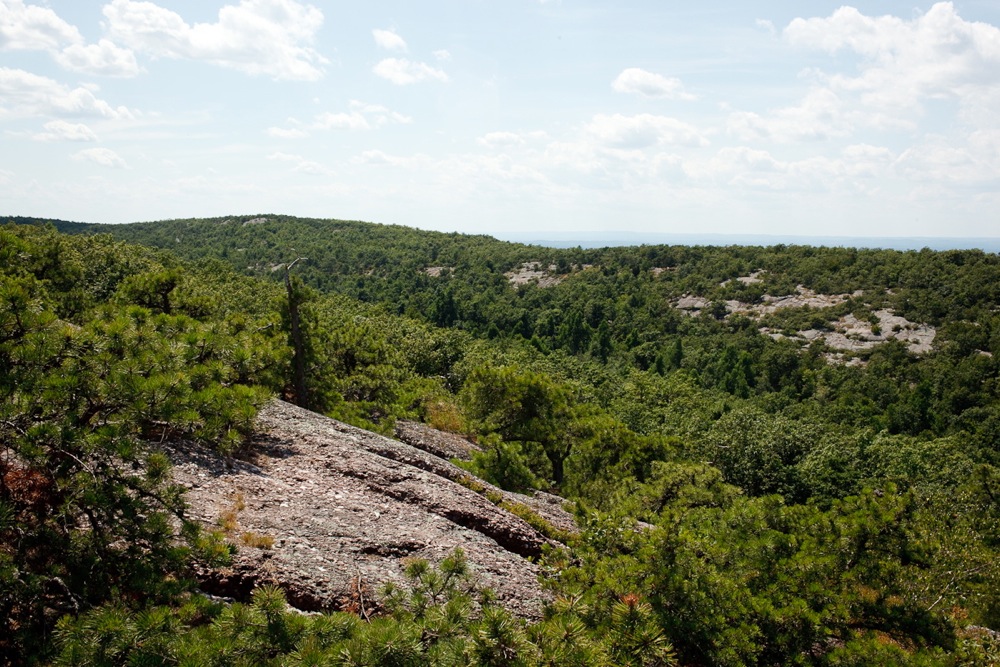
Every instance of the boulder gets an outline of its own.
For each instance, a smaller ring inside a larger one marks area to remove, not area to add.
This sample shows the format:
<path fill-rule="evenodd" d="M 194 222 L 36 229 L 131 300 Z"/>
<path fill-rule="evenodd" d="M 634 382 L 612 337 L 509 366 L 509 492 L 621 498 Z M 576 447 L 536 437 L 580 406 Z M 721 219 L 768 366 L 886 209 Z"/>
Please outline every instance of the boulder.
<path fill-rule="evenodd" d="M 230 567 L 200 573 L 205 591 L 244 600 L 256 586 L 272 582 L 285 590 L 291 605 L 304 611 L 347 610 L 369 613 L 378 607 L 378 593 L 387 582 L 402 583 L 406 559 L 421 558 L 437 562 L 458 547 L 464 550 L 478 584 L 493 589 L 506 608 L 526 618 L 538 617 L 548 594 L 539 586 L 537 558 L 549 540 L 523 520 L 466 487 L 470 474 L 433 453 L 337 421 L 275 399 L 260 411 L 247 460 L 230 460 L 192 443 L 172 442 L 163 446 L 174 465 L 174 479 L 188 489 L 189 514 L 206 524 L 223 528 L 238 550 Z M 562 507 L 561 499 L 542 493 L 533 498 L 502 492 L 479 480 L 477 486 L 526 504 L 559 528 L 573 528 L 572 517 Z M 428 441 L 428 432 L 410 427 Z"/>

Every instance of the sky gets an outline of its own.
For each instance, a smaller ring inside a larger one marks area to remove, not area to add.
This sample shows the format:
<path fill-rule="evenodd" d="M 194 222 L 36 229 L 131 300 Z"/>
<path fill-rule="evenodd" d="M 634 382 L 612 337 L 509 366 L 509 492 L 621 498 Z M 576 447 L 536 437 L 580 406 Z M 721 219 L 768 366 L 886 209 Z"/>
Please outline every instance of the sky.
<path fill-rule="evenodd" d="M 367 221 L 465 233 L 567 235 L 605 232 L 846 236 L 1000 237 L 1000 1 L 937 2 L 788 0 L 675 2 L 664 0 L 374 0 L 350 3 L 285 0 L 0 0 L 0 214 L 112 223 L 160 219 L 270 213 Z"/>

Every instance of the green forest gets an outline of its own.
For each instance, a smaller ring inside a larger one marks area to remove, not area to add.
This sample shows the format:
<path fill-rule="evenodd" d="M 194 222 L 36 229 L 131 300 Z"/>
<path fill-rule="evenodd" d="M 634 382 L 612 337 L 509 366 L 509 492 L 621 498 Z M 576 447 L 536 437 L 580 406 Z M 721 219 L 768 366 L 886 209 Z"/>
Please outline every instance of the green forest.
<path fill-rule="evenodd" d="M 102 226 L 14 217 L 0 218 L 0 665 L 1000 665 L 1000 256 L 976 250 L 934 252 L 799 246 L 656 246 L 556 249 L 362 222 L 253 215 Z M 472 438 L 483 449 L 464 467 L 509 491 L 551 491 L 572 502 L 580 531 L 541 559 L 553 601 L 537 622 L 518 619 L 477 586 L 461 551 L 438 563 L 412 562 L 406 587 L 384 590 L 380 614 L 369 619 L 343 611 L 310 616 L 288 612 L 280 588 L 260 588 L 248 599 L 228 604 L 199 594 L 195 570 L 227 562 L 235 548 L 220 531 L 193 521 L 157 442 L 178 436 L 239 459 L 259 408 L 276 396 L 365 429 L 391 435 L 396 419 L 411 419 Z"/>

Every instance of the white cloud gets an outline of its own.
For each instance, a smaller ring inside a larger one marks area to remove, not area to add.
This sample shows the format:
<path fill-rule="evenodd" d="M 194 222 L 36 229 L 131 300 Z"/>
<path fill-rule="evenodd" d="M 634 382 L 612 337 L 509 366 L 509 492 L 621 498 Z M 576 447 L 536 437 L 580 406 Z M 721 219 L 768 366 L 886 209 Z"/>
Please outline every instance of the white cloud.
<path fill-rule="evenodd" d="M 412 118 L 403 114 L 392 111 L 385 106 L 374 104 L 370 104 L 356 100 L 350 100 L 350 106 L 353 115 L 355 113 L 364 115 L 371 127 L 379 127 L 388 124 L 408 124 L 412 122 Z"/>
<path fill-rule="evenodd" d="M 690 146 L 705 146 L 709 143 L 701 131 L 694 126 L 673 118 L 649 114 L 641 114 L 632 116 L 597 114 L 586 127 L 587 132 L 603 144 L 612 148 L 640 149 L 662 144 L 668 144 Z"/>
<path fill-rule="evenodd" d="M 405 163 L 404 159 L 389 155 L 379 150 L 369 150 L 364 152 L 351 161 L 355 164 L 386 165 L 401 166 Z"/>
<path fill-rule="evenodd" d="M 72 89 L 51 79 L 20 70 L 0 67 L 0 118 L 7 116 L 19 117 L 42 116 L 96 116 L 113 119 L 126 119 L 134 117 L 133 113 L 123 106 L 113 107 L 105 101 L 97 98 L 91 91 L 81 87 Z"/>
<path fill-rule="evenodd" d="M 122 77 L 132 77 L 140 72 L 133 52 L 119 47 L 107 39 L 102 39 L 96 44 L 87 44 L 78 29 L 62 19 L 50 9 L 32 5 L 25 5 L 22 0 L 3 0 L 0 4 L 0 50 L 36 50 L 49 52 L 60 66 L 73 71 L 94 75 Z"/>
<path fill-rule="evenodd" d="M 770 151 L 742 146 L 724 147 L 708 158 L 687 160 L 682 169 L 698 185 L 726 188 L 744 188 L 749 190 L 835 192 L 871 194 L 890 176 L 895 160 L 894 154 L 887 148 L 865 144 L 856 144 L 845 147 L 839 155 L 830 157 L 818 155 L 799 160 L 782 160 L 775 157 Z"/>
<path fill-rule="evenodd" d="M 754 24 L 759 28 L 767 32 L 773 36 L 777 34 L 776 28 L 772 21 L 764 19 L 757 19 Z"/>
<path fill-rule="evenodd" d="M 294 126 L 290 128 L 272 128 L 268 130 L 269 135 L 279 138 L 300 138 L 308 136 L 308 130 L 330 130 L 339 129 L 359 131 L 376 129 L 391 124 L 408 124 L 412 122 L 412 118 L 403 114 L 392 111 L 384 106 L 365 103 L 357 100 L 351 100 L 349 104 L 350 111 L 344 112 L 326 112 L 316 115 L 310 124 L 306 125 L 295 119 L 288 120 Z"/>
<path fill-rule="evenodd" d="M 787 179 L 785 175 L 788 170 L 788 165 L 777 160 L 767 151 L 739 146 L 741 147 L 724 147 L 708 159 L 690 161 L 683 166 L 686 174 L 697 181 L 707 181 L 719 185 L 739 185 L 757 187 L 765 186 L 772 189 L 781 188 L 787 186 Z"/>
<path fill-rule="evenodd" d="M 445 62 L 452 60 L 452 54 L 446 49 L 440 49 L 433 51 L 433 55 L 438 61 Z"/>
<path fill-rule="evenodd" d="M 837 93 L 854 96 L 859 104 L 877 119 L 881 116 L 919 116 L 927 99 L 957 99 L 967 112 L 980 105 L 983 96 L 1000 88 L 1000 28 L 984 23 L 966 21 L 959 16 L 951 2 L 938 2 L 925 13 L 908 20 L 892 16 L 868 17 L 852 7 L 842 7 L 826 18 L 795 19 L 784 29 L 784 37 L 794 46 L 825 51 L 832 54 L 847 50 L 862 57 L 859 76 L 834 74 L 826 77 L 826 85 Z"/>
<path fill-rule="evenodd" d="M 272 127 L 267 130 L 269 136 L 282 139 L 296 139 L 305 138 L 309 136 L 308 132 L 299 128 L 286 128 Z"/>
<path fill-rule="evenodd" d="M 302 156 L 281 152 L 279 151 L 267 156 L 267 159 L 270 160 L 286 162 L 295 162 L 303 160 Z"/>
<path fill-rule="evenodd" d="M 327 112 L 316 116 L 312 127 L 325 130 L 332 129 L 365 130 L 371 129 L 372 127 L 367 118 L 359 112 L 355 111 L 349 113 L 345 112 L 335 113 Z"/>
<path fill-rule="evenodd" d="M 33 135 L 33 139 L 40 141 L 97 141 L 98 137 L 87 125 L 78 123 L 72 123 L 62 120 L 54 120 L 44 124 L 45 132 L 40 133 Z"/>
<path fill-rule="evenodd" d="M 939 138 L 932 138 L 925 143 L 909 148 L 899 157 L 894 166 L 898 173 L 908 180 L 918 183 L 935 183 L 953 186 L 978 188 L 985 187 L 1000 188 L 1000 157 L 996 152 L 978 150 L 973 146 L 967 147 L 954 145 Z"/>
<path fill-rule="evenodd" d="M 730 114 L 727 125 L 727 131 L 745 141 L 757 139 L 783 142 L 823 140 L 850 135 L 858 116 L 836 92 L 827 88 L 818 87 L 810 90 L 798 105 L 773 110 L 763 116 L 753 112 L 740 111 Z"/>
<path fill-rule="evenodd" d="M 524 138 L 519 134 L 512 132 L 498 132 L 489 133 L 477 139 L 477 143 L 488 148 L 497 148 L 517 146 L 521 146 L 525 144 Z"/>
<path fill-rule="evenodd" d="M 117 46 L 109 40 L 101 39 L 98 43 L 89 45 L 77 44 L 70 45 L 55 55 L 56 61 L 63 67 L 70 70 L 87 74 L 117 77 L 132 77 L 137 75 L 140 71 L 134 52 Z"/>
<path fill-rule="evenodd" d="M 329 169 L 320 163 L 308 160 L 299 155 L 280 152 L 276 152 L 266 157 L 269 160 L 291 163 L 294 165 L 292 170 L 299 173 L 303 173 L 311 175 L 327 175 L 331 173 Z"/>
<path fill-rule="evenodd" d="M 310 127 L 314 129 L 326 130 L 333 129 L 362 130 L 370 130 L 390 123 L 397 124 L 408 124 L 412 122 L 411 118 L 377 105 L 364 105 L 355 101 L 351 101 L 352 110 L 348 112 L 333 113 L 329 112 L 317 115 Z"/>
<path fill-rule="evenodd" d="M 323 14 L 318 8 L 291 0 L 242 0 L 236 5 L 225 5 L 218 11 L 218 22 L 189 24 L 178 14 L 154 3 L 131 0 L 112 0 L 103 10 L 110 35 L 137 51 L 156 57 L 199 60 L 253 75 L 266 75 L 278 80 L 319 80 L 323 75 L 322 66 L 329 61 L 311 46 L 323 22 Z"/>
<path fill-rule="evenodd" d="M 407 52 L 407 45 L 404 39 L 395 32 L 391 30 L 375 29 L 372 32 L 376 45 L 380 48 L 391 51 Z"/>
<path fill-rule="evenodd" d="M 295 165 L 294 171 L 314 175 L 327 175 L 331 173 L 329 169 L 320 163 L 304 160 Z"/>
<path fill-rule="evenodd" d="M 842 152 L 840 163 L 848 175 L 862 177 L 880 177 L 895 162 L 896 158 L 892 151 L 885 147 L 875 146 L 867 144 L 856 144 L 845 147 Z"/>
<path fill-rule="evenodd" d="M 113 168 L 128 168 L 125 160 L 114 151 L 107 148 L 92 148 L 80 151 L 72 155 L 72 159 L 79 161 L 88 161 L 98 165 Z"/>
<path fill-rule="evenodd" d="M 78 43 L 84 41 L 77 28 L 62 20 L 53 10 L 33 5 L 25 5 L 23 0 L 1 0 L 0 5 L 0 50 L 55 50 L 69 43 Z"/>
<path fill-rule="evenodd" d="M 938 2 L 925 13 L 906 18 L 891 16 L 868 16 L 850 6 L 841 7 L 825 18 L 794 18 L 783 31 L 784 39 L 792 46 L 836 55 L 845 52 L 858 58 L 851 71 L 838 71 L 832 59 L 828 69 L 814 69 L 803 73 L 812 85 L 797 104 L 763 111 L 736 110 L 727 117 L 727 132 L 742 141 L 787 142 L 847 140 L 869 130 L 896 132 L 899 137 L 908 136 L 914 147 L 900 156 L 896 174 L 911 180 L 927 178 L 949 183 L 979 183 L 992 178 L 994 160 L 974 147 L 983 143 L 970 138 L 985 136 L 1000 124 L 1000 27 L 963 20 L 951 2 Z M 959 123 L 953 125 L 951 143 L 960 147 L 947 150 L 927 143 L 920 135 L 928 131 L 940 131 L 937 118 L 928 118 L 926 111 L 931 102 L 956 104 Z"/>
<path fill-rule="evenodd" d="M 445 72 L 422 62 L 414 62 L 407 59 L 387 58 L 378 63 L 373 70 L 376 75 L 398 85 L 405 85 L 432 80 L 446 82 L 450 80 Z"/>
<path fill-rule="evenodd" d="M 611 85 L 616 92 L 637 94 L 645 97 L 678 99 L 690 101 L 697 98 L 693 95 L 684 91 L 682 82 L 676 78 L 670 78 L 638 68 L 629 68 L 622 71 Z"/>

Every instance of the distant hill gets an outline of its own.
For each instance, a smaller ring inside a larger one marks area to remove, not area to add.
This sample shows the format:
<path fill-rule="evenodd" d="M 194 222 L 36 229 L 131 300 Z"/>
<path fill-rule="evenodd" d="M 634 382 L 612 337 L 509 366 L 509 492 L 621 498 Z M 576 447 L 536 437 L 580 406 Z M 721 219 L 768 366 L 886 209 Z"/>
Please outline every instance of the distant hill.
<path fill-rule="evenodd" d="M 513 242 L 561 248 L 583 247 L 590 248 L 625 246 L 656 245 L 728 246 L 736 245 L 757 246 L 796 245 L 824 247 L 911 250 L 926 248 L 934 250 L 978 249 L 995 253 L 1000 252 L 1000 237 L 884 237 L 730 234 L 697 234 L 605 231 L 607 232 L 558 233 L 533 232 L 509 233 L 502 232 L 495 234 L 499 238 Z"/>

